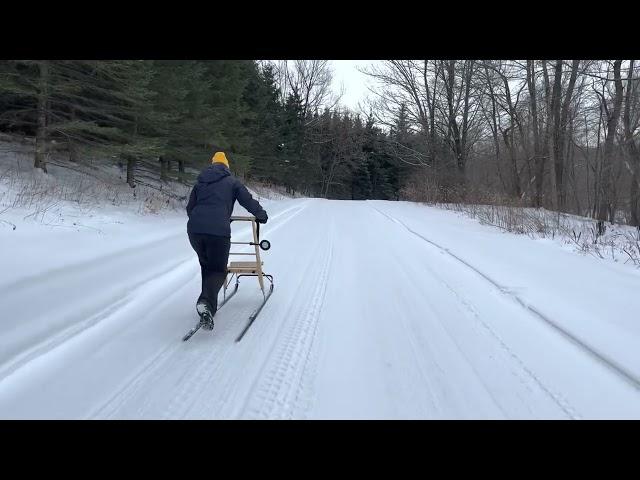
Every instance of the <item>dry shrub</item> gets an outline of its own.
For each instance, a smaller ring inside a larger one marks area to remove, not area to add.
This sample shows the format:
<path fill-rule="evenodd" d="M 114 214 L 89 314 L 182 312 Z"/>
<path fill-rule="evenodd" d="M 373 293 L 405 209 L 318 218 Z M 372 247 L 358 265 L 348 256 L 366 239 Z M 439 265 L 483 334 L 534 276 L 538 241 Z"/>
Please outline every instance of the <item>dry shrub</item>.
<path fill-rule="evenodd" d="M 493 226 L 512 233 L 526 235 L 532 238 L 551 238 L 571 246 L 578 251 L 602 259 L 607 258 L 640 267 L 640 229 L 618 224 L 609 225 L 605 234 L 600 234 L 595 220 L 588 218 L 528 206 L 526 201 L 469 186 L 440 184 L 431 176 L 424 174 L 413 178 L 405 184 L 401 191 L 401 199 L 422 203 L 457 212 L 476 219 L 482 224 Z"/>

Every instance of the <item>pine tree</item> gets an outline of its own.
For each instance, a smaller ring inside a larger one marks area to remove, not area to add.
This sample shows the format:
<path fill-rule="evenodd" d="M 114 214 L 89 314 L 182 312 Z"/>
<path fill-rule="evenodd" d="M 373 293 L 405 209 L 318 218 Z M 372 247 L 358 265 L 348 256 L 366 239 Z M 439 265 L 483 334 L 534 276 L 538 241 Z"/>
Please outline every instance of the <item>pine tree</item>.
<path fill-rule="evenodd" d="M 363 200 L 372 198 L 373 189 L 369 169 L 369 165 L 367 160 L 363 158 L 357 165 L 352 178 L 352 199 L 357 200 Z"/>
<path fill-rule="evenodd" d="M 238 61 L 223 60 L 219 61 L 208 61 L 202 62 L 205 68 L 207 78 L 212 83 L 206 98 L 206 103 L 212 108 L 215 123 L 212 127 L 209 143 L 213 148 L 226 150 L 231 162 L 231 169 L 237 174 L 244 176 L 250 169 L 251 134 L 246 121 L 252 118 L 253 114 L 244 99 L 244 94 L 255 66 L 253 61 Z"/>
<path fill-rule="evenodd" d="M 155 61 L 154 66 L 155 73 L 151 88 L 156 92 L 154 108 L 157 118 L 158 134 L 167 138 L 162 153 L 161 168 L 168 168 L 171 162 L 179 162 L 179 178 L 185 172 L 185 165 L 201 167 L 211 155 L 210 143 L 214 143 L 217 123 L 212 107 L 205 101 L 213 83 L 208 79 L 203 63 L 195 61 Z"/>
<path fill-rule="evenodd" d="M 267 65 L 260 70 L 256 64 L 244 94 L 244 99 L 250 109 L 254 114 L 253 118 L 245 120 L 245 126 L 251 134 L 251 144 L 250 153 L 251 167 L 250 172 L 253 177 L 263 181 L 278 183 L 279 176 L 282 172 L 279 166 L 282 154 L 283 145 L 282 141 L 284 109 L 279 102 L 280 94 L 276 82 L 273 66 Z"/>
<path fill-rule="evenodd" d="M 284 121 L 282 131 L 282 154 L 278 163 L 278 171 L 282 182 L 290 193 L 294 193 L 300 184 L 298 175 L 302 161 L 302 152 L 304 137 L 304 127 L 302 113 L 302 103 L 300 99 L 297 95 L 290 95 L 287 99 L 284 109 Z"/>

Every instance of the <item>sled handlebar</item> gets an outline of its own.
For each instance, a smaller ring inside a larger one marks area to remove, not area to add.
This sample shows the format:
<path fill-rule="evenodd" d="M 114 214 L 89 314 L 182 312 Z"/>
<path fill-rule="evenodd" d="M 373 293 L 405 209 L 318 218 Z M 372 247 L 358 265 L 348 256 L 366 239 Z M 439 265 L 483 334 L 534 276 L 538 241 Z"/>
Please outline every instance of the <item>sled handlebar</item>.
<path fill-rule="evenodd" d="M 264 240 L 260 241 L 260 224 L 255 217 L 251 216 L 233 216 L 230 218 L 230 222 L 237 221 L 248 221 L 255 222 L 256 226 L 256 236 L 258 240 L 258 243 L 250 242 L 230 242 L 233 244 L 247 244 L 253 246 L 258 245 L 261 249 L 266 251 L 270 249 L 270 243 L 268 240 Z"/>

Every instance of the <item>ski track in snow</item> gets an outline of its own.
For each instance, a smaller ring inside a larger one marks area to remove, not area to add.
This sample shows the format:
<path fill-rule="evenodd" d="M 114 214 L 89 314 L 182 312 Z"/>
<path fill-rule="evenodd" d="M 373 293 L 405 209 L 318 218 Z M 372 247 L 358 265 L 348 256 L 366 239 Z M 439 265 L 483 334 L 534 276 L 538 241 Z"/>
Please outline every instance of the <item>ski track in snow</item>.
<path fill-rule="evenodd" d="M 167 266 L 159 270 L 150 270 L 148 274 L 131 283 L 124 282 L 111 290 L 110 294 L 102 298 L 88 309 L 79 312 L 67 313 L 62 328 L 57 331 L 49 332 L 47 336 L 41 335 L 42 341 L 19 353 L 12 357 L 5 357 L 4 363 L 0 364 L 0 380 L 12 373 L 30 361 L 54 349 L 72 337 L 80 334 L 98 323 L 106 320 L 127 305 L 135 296 L 137 290 L 151 282 L 157 282 L 161 285 L 161 279 L 187 262 L 193 262 L 193 253 L 188 251 L 188 257 L 167 262 Z M 136 260 L 142 254 L 149 255 L 150 251 L 170 248 L 167 243 L 171 240 L 184 242 L 185 233 L 181 233 L 162 237 L 142 245 L 137 245 L 65 267 L 47 271 L 43 273 L 23 279 L 3 287 L 1 292 L 3 296 L 11 297 L 14 302 L 21 298 L 38 298 L 39 290 L 65 287 L 69 290 L 69 285 L 92 283 L 101 280 L 120 266 Z M 285 222 L 304 208 L 304 204 L 291 207 L 273 216 L 273 221 L 287 214 L 284 218 Z M 51 318 L 55 310 L 48 309 L 43 312 Z M 69 321 L 73 317 L 79 318 L 76 322 Z M 4 349 L 5 355 L 10 350 Z"/>
<path fill-rule="evenodd" d="M 274 294 L 240 343 L 233 341 L 261 300 L 261 292 L 251 278 L 243 278 L 238 293 L 216 315 L 213 333 L 198 331 L 187 343 L 180 338 L 197 320 L 193 306 L 200 284 L 197 261 L 182 231 L 62 268 L 53 269 L 9 284 L 1 290 L 15 304 L 42 289 L 82 288 L 86 282 L 113 281 L 105 290 L 86 290 L 93 297 L 51 306 L 51 323 L 24 334 L 21 323 L 0 325 L 14 340 L 0 362 L 0 418 L 195 419 L 413 418 L 587 418 L 615 413 L 620 397 L 637 400 L 640 381 L 622 365 L 569 332 L 522 299 L 513 288 L 507 288 L 445 246 L 436 243 L 375 203 L 300 199 L 275 213 L 263 231 L 274 247 L 263 257 L 266 272 L 274 274 Z M 119 267 L 130 262 L 150 263 L 134 275 L 113 283 Z M 250 231 L 247 227 L 233 234 L 235 239 L 249 239 Z M 640 412 L 629 399 L 624 411 L 640 417 Z M 526 341 L 539 348 L 539 357 L 533 356 Z M 590 403 L 582 398 L 582 389 L 589 387 Z M 542 358 L 548 345 L 551 367 Z M 513 332 L 527 336 L 524 345 Z M 605 404 L 611 394 L 618 403 Z M 575 385 L 565 386 L 568 377 Z"/>
<path fill-rule="evenodd" d="M 568 401 L 559 394 L 550 390 L 526 365 L 509 347 L 502 339 L 483 319 L 472 302 L 465 297 L 462 293 L 454 288 L 435 271 L 427 266 L 430 274 L 435 276 L 446 289 L 453 294 L 470 318 L 479 323 L 490 336 L 498 342 L 505 355 L 515 361 L 510 364 L 517 367 L 513 369 L 512 373 L 525 388 L 531 390 L 530 384 L 533 384 L 533 388 L 538 388 L 543 392 L 566 414 L 567 418 L 576 419 L 581 418 Z M 372 206 L 373 209 L 391 221 L 403 227 L 414 235 L 452 256 L 456 260 L 460 260 L 449 252 L 410 229 L 400 220 Z M 464 350 L 456 341 L 456 336 L 447 330 L 447 322 L 440 322 L 450 339 L 455 343 L 460 353 L 467 358 L 469 365 L 475 369 L 473 360 L 467 357 Z M 507 416 L 500 405 L 491 392 L 490 388 L 485 385 L 485 389 L 494 401 L 497 407 Z M 480 380 L 483 376 L 477 371 Z M 479 273 L 476 269 L 471 268 L 474 272 Z M 466 262 L 461 263 L 468 267 Z"/>
<path fill-rule="evenodd" d="M 318 258 L 320 252 L 329 245 L 325 238 L 316 236 L 307 242 L 313 245 L 314 254 L 305 259 L 306 263 L 300 264 L 294 256 L 288 256 L 285 264 L 280 265 L 285 272 L 294 269 L 297 279 L 288 283 L 291 287 L 295 286 L 295 294 L 291 296 L 295 301 L 283 305 L 287 309 L 269 320 L 259 317 L 240 343 L 247 345 L 247 349 L 257 349 L 252 361 L 261 366 L 252 374 L 248 374 L 239 382 L 237 378 L 227 377 L 222 376 L 218 392 L 213 392 L 208 396 L 219 400 L 221 405 L 217 408 L 213 408 L 206 403 L 200 403 L 200 408 L 189 412 L 193 418 L 244 418 L 247 407 L 254 400 L 254 391 L 263 392 L 266 385 L 267 390 L 273 391 L 273 377 L 268 378 L 265 384 L 258 385 L 266 368 L 270 365 L 269 360 L 273 356 L 286 329 L 293 310 L 302 311 L 309 311 L 307 293 L 310 287 L 304 283 L 304 279 L 322 277 L 318 264 L 314 259 Z M 258 332 L 266 327 L 276 332 L 269 337 L 264 336 L 260 338 Z M 276 290 L 274 294 L 263 310 L 262 316 L 275 306 L 273 302 Z M 290 341 L 285 340 L 283 348 L 289 346 L 295 348 Z M 275 371 L 282 370 L 283 366 L 276 362 Z M 265 398 L 258 393 L 258 402 Z M 221 369 L 225 362 L 221 362 L 217 364 Z M 304 235 L 308 235 L 312 232 L 306 231 Z M 323 282 L 326 284 L 326 275 Z M 219 403 L 214 401 L 211 405 Z M 274 283 L 278 280 L 276 276 Z M 248 344 L 253 341 L 253 345 Z"/>
<path fill-rule="evenodd" d="M 77 275 L 82 274 L 95 265 L 106 264 L 110 263 L 115 260 L 119 261 L 132 259 L 147 251 L 151 248 L 162 245 L 166 245 L 167 241 L 178 239 L 182 240 L 185 234 L 172 233 L 172 234 L 153 240 L 143 244 L 130 246 L 122 249 L 65 266 L 43 271 L 37 274 L 21 278 L 17 281 L 8 283 L 2 286 L 2 294 L 14 294 L 21 293 L 25 290 L 34 290 L 38 288 L 42 288 L 42 283 L 54 283 L 63 284 L 67 282 Z"/>
<path fill-rule="evenodd" d="M 438 275 L 434 270 L 429 269 L 430 274 L 434 276 L 459 301 L 459 305 L 463 308 L 466 317 L 479 323 L 492 339 L 498 342 L 502 351 L 496 353 L 501 357 L 495 362 L 499 364 L 508 365 L 511 370 L 511 375 L 527 390 L 531 392 L 536 388 L 543 392 L 566 414 L 567 418 L 576 419 L 580 418 L 573 407 L 560 395 L 551 391 L 526 365 L 509 347 L 483 319 L 472 302 Z M 456 336 L 447 326 L 447 322 L 438 321 L 449 339 L 454 343 L 460 355 L 464 357 L 479 379 L 483 379 L 483 374 L 476 369 L 473 358 L 468 356 L 463 346 L 457 341 Z M 500 402 L 494 395 L 490 386 L 483 381 L 483 387 L 494 403 L 506 418 L 510 417 L 508 412 L 504 410 Z M 479 335 L 483 333 L 476 328 L 475 332 Z M 526 400 L 519 394 L 520 400 Z M 534 414 L 532 410 L 528 408 L 529 413 Z M 412 339 L 415 334 L 408 337 Z M 495 355 L 496 350 L 492 350 Z M 472 329 L 474 326 L 469 325 Z"/>
<path fill-rule="evenodd" d="M 602 364 L 619 376 L 633 387 L 640 390 L 640 379 L 626 368 L 603 353 L 597 350 L 584 341 L 560 326 L 559 324 L 543 314 L 532 305 L 529 304 L 522 299 L 511 289 L 500 284 L 485 273 L 450 251 L 449 249 L 438 244 L 412 229 L 399 219 L 388 214 L 375 207 L 372 207 L 391 221 L 401 226 L 409 232 L 462 264 L 485 280 L 494 287 L 503 295 L 510 298 L 519 305 L 522 309 L 536 318 L 544 322 Z M 564 404 L 562 408 L 567 408 L 567 414 L 572 408 Z M 508 349 L 500 339 L 496 336 L 497 339 Z M 559 399 L 557 399 L 562 404 L 566 403 Z M 516 358 L 513 353 L 509 351 L 510 354 Z M 555 397 L 550 391 L 549 394 Z M 491 332 L 495 337 L 495 332 Z"/>
<path fill-rule="evenodd" d="M 253 303 L 233 313 L 240 322 L 229 322 L 229 311 L 238 310 L 238 301 L 242 298 L 240 290 L 230 302 L 221 308 L 215 317 L 215 344 L 204 350 L 200 347 L 203 339 L 210 340 L 208 332 L 199 331 L 187 342 L 180 341 L 154 359 L 130 381 L 123 386 L 116 395 L 95 411 L 90 414 L 89 418 L 122 418 L 122 412 L 132 399 L 137 399 L 139 405 L 133 412 L 126 410 L 125 418 L 146 418 L 148 414 L 153 418 L 168 419 L 207 416 L 214 410 L 205 400 L 204 412 L 198 407 L 207 397 L 205 393 L 209 385 L 216 379 L 235 345 L 229 338 L 230 334 L 236 334 L 241 322 L 247 321 L 250 313 L 255 309 Z M 153 399 L 145 390 L 163 380 L 169 368 L 180 372 L 179 378 L 172 378 L 172 394 L 166 406 L 162 406 L 162 401 L 156 401 L 160 406 L 153 405 Z M 303 212 L 306 207 L 306 203 L 279 212 L 270 219 L 268 232 L 269 236 Z M 246 232 L 237 240 L 249 238 L 250 231 L 245 228 Z M 199 285 L 199 277 L 193 280 Z M 232 251 L 241 251 L 238 247 Z M 179 364 L 180 370 L 175 369 Z"/>
<path fill-rule="evenodd" d="M 112 316 L 130 303 L 142 287 L 147 287 L 155 282 L 164 286 L 163 280 L 165 276 L 170 274 L 192 259 L 170 264 L 169 268 L 150 277 L 129 286 L 123 297 L 120 291 L 110 297 L 104 308 L 88 318 L 56 333 L 6 362 L 0 366 L 0 381 L 35 359 L 49 353 L 74 337 L 80 335 L 87 330 Z"/>

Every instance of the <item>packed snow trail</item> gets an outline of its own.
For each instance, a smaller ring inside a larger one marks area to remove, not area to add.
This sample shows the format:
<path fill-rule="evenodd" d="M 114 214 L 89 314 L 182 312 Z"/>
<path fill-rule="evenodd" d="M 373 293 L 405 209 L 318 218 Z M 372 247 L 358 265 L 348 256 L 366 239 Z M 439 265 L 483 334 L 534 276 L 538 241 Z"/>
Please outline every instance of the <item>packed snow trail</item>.
<path fill-rule="evenodd" d="M 188 343 L 180 340 L 197 319 L 193 306 L 200 284 L 198 262 L 188 243 L 183 224 L 142 248 L 139 244 L 117 254 L 55 271 L 34 282 L 18 282 L 0 291 L 0 299 L 18 313 L 19 304 L 43 290 L 55 289 L 63 299 L 50 305 L 50 312 L 27 311 L 1 324 L 3 340 L 0 362 L 0 418 L 255 418 L 259 419 L 290 418 L 640 418 L 640 390 L 634 382 L 640 358 L 628 345 L 638 339 L 639 328 L 626 318 L 609 322 L 606 316 L 584 313 L 591 326 L 579 324 L 586 299 L 573 287 L 575 273 L 556 263 L 565 260 L 586 276 L 604 275 L 623 290 L 640 286 L 640 275 L 524 238 L 508 235 L 447 212 L 402 202 L 354 202 L 302 199 L 288 201 L 268 210 L 272 218 L 262 231 L 273 247 L 263 254 L 266 272 L 274 275 L 274 294 L 240 344 L 233 341 L 262 297 L 255 278 L 242 278 L 237 295 L 216 315 L 214 332 L 197 332 Z M 622 306 L 612 287 L 613 302 L 601 308 L 622 314 L 640 307 L 637 297 L 626 297 Z M 554 279 L 545 284 L 530 264 L 543 258 L 550 259 L 545 272 Z M 515 244 L 520 252 L 511 259 L 511 268 L 500 268 L 500 255 Z M 118 275 L 126 262 L 135 262 L 135 275 Z M 533 309 L 563 327 L 567 335 L 535 315 Z M 234 238 L 248 238 L 249 230 L 234 230 Z M 616 342 L 620 328 L 626 328 L 626 342 Z M 563 293 L 573 300 L 573 310 L 563 303 Z"/>

